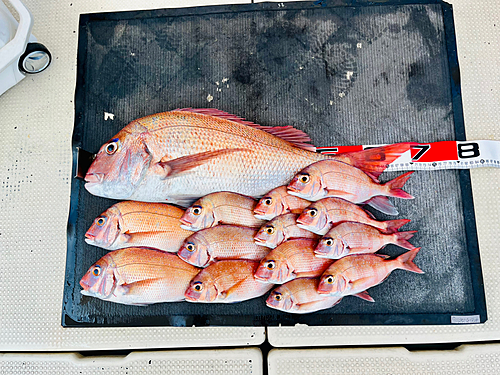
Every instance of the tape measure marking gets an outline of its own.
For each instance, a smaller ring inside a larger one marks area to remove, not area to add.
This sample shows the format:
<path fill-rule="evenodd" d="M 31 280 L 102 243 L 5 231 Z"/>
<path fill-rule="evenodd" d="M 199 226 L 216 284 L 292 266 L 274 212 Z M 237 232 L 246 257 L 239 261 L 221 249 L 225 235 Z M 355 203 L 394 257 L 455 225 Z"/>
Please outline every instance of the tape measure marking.
<path fill-rule="evenodd" d="M 387 171 L 424 170 L 453 169 L 468 169 L 482 167 L 491 167 L 500 168 L 500 141 L 486 140 L 479 140 L 477 141 L 445 141 L 429 143 L 421 143 L 412 145 L 409 151 L 404 153 L 387 167 Z M 323 154 L 328 154 L 333 155 L 348 152 L 359 151 L 383 145 L 358 145 L 356 146 L 317 147 L 317 151 Z"/>

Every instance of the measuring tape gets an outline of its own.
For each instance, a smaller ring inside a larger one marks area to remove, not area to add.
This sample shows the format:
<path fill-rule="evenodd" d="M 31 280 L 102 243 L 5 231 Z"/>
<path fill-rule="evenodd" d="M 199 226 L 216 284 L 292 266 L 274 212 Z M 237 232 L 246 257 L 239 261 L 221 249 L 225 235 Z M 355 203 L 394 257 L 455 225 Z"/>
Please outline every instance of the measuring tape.
<path fill-rule="evenodd" d="M 412 145 L 410 149 L 389 165 L 386 170 L 391 171 L 420 170 L 457 169 L 468 169 L 482 167 L 493 167 L 500 168 L 500 141 L 484 140 L 476 141 L 447 141 L 428 143 L 420 143 Z M 361 145 L 357 146 L 317 147 L 317 152 L 324 154 L 337 154 L 363 150 L 380 146 L 382 145 L 372 145 L 366 146 Z"/>

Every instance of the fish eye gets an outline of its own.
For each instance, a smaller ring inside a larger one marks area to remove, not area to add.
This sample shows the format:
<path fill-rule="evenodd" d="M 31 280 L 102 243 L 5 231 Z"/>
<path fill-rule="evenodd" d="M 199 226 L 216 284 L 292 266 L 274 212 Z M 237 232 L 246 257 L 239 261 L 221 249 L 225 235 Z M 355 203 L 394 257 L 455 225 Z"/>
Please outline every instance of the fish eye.
<path fill-rule="evenodd" d="M 192 243 L 188 243 L 186 247 L 187 250 L 191 252 L 193 252 L 195 249 L 195 245 Z"/>
<path fill-rule="evenodd" d="M 95 266 L 93 270 L 92 269 L 92 274 L 95 276 L 99 276 L 101 272 L 101 267 L 99 266 Z"/>
<path fill-rule="evenodd" d="M 271 235 L 275 233 L 275 228 L 272 226 L 267 226 L 265 230 L 267 232 L 265 233 L 271 234 Z"/>
<path fill-rule="evenodd" d="M 318 212 L 317 209 L 313 208 L 308 211 L 309 216 L 314 217 L 316 216 Z"/>
<path fill-rule="evenodd" d="M 104 217 L 98 217 L 100 218 L 96 219 L 96 224 L 99 226 L 103 226 L 105 224 L 106 220 Z"/>
<path fill-rule="evenodd" d="M 108 155 L 112 155 L 116 152 L 118 148 L 118 144 L 117 141 L 113 141 L 106 145 L 105 150 Z"/>
<path fill-rule="evenodd" d="M 200 215 L 202 211 L 202 207 L 200 206 L 193 206 L 193 210 L 192 211 L 194 215 Z"/>
<path fill-rule="evenodd" d="M 194 290 L 199 292 L 203 290 L 203 283 L 199 281 L 197 281 L 196 283 L 195 281 L 193 288 Z"/>
<path fill-rule="evenodd" d="M 273 270 L 276 266 L 275 262 L 272 260 L 269 261 L 265 263 L 265 267 L 270 270 Z"/>
<path fill-rule="evenodd" d="M 282 297 L 281 293 L 277 293 L 277 291 L 274 296 L 274 297 L 276 301 L 280 301 L 282 298 Z"/>
<path fill-rule="evenodd" d="M 299 178 L 299 180 L 303 183 L 308 183 L 310 180 L 310 176 L 308 175 L 304 175 L 306 174 L 302 175 Z"/>
<path fill-rule="evenodd" d="M 326 245 L 328 246 L 332 246 L 333 244 L 333 239 L 331 238 L 327 238 L 325 242 Z"/>
<path fill-rule="evenodd" d="M 334 277 L 332 275 L 328 275 L 330 276 L 327 276 L 325 280 L 327 282 L 325 283 L 332 284 L 333 284 L 334 280 Z"/>
<path fill-rule="evenodd" d="M 268 197 L 264 198 L 264 201 L 263 201 L 265 205 L 270 206 L 272 203 L 272 198 Z"/>

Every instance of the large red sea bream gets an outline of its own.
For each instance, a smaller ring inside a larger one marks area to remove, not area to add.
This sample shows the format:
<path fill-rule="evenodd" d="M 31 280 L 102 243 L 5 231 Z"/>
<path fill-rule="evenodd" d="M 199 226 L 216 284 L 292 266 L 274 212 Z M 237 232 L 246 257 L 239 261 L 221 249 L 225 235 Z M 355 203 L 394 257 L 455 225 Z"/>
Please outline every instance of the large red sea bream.
<path fill-rule="evenodd" d="M 156 114 L 132 121 L 101 147 L 85 178 L 87 191 L 95 195 L 116 199 L 189 204 L 198 198 L 217 191 L 230 191 L 254 197 L 260 197 L 275 187 L 287 184 L 300 170 L 317 161 L 330 158 L 348 163 L 375 175 L 380 174 L 387 165 L 409 149 L 410 144 L 399 144 L 336 156 L 325 156 L 315 152 L 315 147 L 307 143 L 311 140 L 305 133 L 290 126 L 279 127 L 259 126 L 227 113 L 212 109 L 184 109 Z"/>

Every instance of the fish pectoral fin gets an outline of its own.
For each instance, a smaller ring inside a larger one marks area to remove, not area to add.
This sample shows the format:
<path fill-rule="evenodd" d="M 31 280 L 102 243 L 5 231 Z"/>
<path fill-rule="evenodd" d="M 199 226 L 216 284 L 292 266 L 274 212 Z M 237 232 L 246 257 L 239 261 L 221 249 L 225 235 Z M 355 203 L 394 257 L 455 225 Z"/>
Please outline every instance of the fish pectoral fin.
<path fill-rule="evenodd" d="M 132 296 L 133 295 L 140 296 L 144 295 L 145 291 L 158 282 L 159 278 L 153 278 L 155 279 L 150 279 L 138 281 L 126 284 L 119 285 L 116 289 L 117 293 L 124 295 Z"/>
<path fill-rule="evenodd" d="M 339 297 L 337 301 L 333 301 L 333 305 L 328 299 L 324 300 L 313 301 L 300 304 L 297 305 L 299 313 L 300 312 L 305 312 L 303 313 L 313 312 L 330 308 L 338 304 L 342 299 L 342 297 Z"/>
<path fill-rule="evenodd" d="M 220 298 L 225 300 L 226 299 L 230 298 L 234 295 L 236 295 L 240 292 L 245 290 L 245 284 L 253 284 L 254 282 L 253 278 L 248 277 L 239 281 L 233 285 L 228 289 L 224 291 L 219 294 Z"/>
<path fill-rule="evenodd" d="M 376 285 L 380 284 L 382 282 L 378 282 L 376 275 L 372 275 L 364 278 L 361 278 L 357 280 L 351 282 L 351 288 L 349 289 L 358 290 L 365 290 L 365 291 L 369 288 Z"/>
<path fill-rule="evenodd" d="M 213 159 L 219 158 L 225 155 L 230 154 L 235 152 L 248 151 L 247 149 L 241 148 L 234 148 L 230 149 L 224 149 L 213 151 L 208 151 L 204 152 L 180 157 L 175 159 L 169 160 L 162 160 L 158 163 L 162 168 L 164 172 L 164 178 L 170 177 L 174 177 L 180 174 L 202 165 L 208 162 Z"/>
<path fill-rule="evenodd" d="M 349 193 L 344 191 L 331 189 L 327 189 L 327 197 L 338 197 L 349 201 L 352 202 L 352 200 L 356 198 L 356 195 Z"/>
<path fill-rule="evenodd" d="M 362 299 L 367 301 L 370 302 L 375 302 L 375 300 L 369 295 L 367 291 L 362 291 L 364 292 L 361 292 L 353 295 L 355 296 Z"/>

